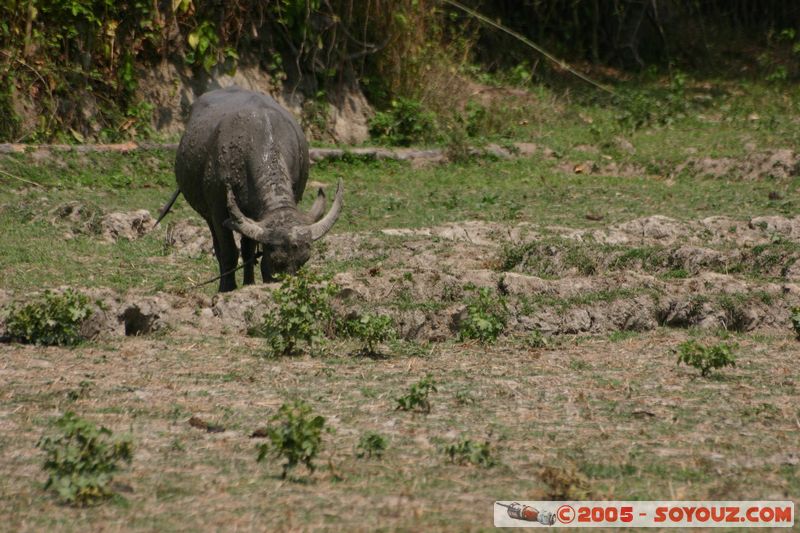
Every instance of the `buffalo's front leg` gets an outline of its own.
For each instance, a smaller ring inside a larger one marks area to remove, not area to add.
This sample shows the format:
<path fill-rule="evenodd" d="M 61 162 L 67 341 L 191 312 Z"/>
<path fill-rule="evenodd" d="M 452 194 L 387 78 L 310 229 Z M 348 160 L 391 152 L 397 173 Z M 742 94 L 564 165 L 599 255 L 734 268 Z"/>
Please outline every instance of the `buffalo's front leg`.
<path fill-rule="evenodd" d="M 244 266 L 244 279 L 243 281 L 244 285 L 250 285 L 255 283 L 254 272 L 255 257 L 256 243 L 252 240 L 242 235 L 241 240 L 241 253 Z"/>
<path fill-rule="evenodd" d="M 220 272 L 221 277 L 219 281 L 219 292 L 228 292 L 236 289 L 235 269 L 237 265 L 239 253 L 232 232 L 220 224 L 214 223 L 209 225 L 211 229 L 215 253 L 219 264 Z"/>

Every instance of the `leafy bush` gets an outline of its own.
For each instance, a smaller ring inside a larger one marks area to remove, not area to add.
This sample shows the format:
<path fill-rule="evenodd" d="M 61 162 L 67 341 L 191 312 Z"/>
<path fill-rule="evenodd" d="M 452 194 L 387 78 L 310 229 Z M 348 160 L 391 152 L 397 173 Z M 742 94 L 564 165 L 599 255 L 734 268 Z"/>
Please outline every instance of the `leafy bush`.
<path fill-rule="evenodd" d="M 725 344 L 721 343 L 710 346 L 706 346 L 700 345 L 697 341 L 691 340 L 678 345 L 678 357 L 677 364 L 683 363 L 701 370 L 701 375 L 705 377 L 709 375 L 711 370 L 728 366 L 735 366 L 735 358 L 733 352 L 736 347 L 736 344 Z"/>
<path fill-rule="evenodd" d="M 75 345 L 83 340 L 80 330 L 81 323 L 91 315 L 89 300 L 86 296 L 69 289 L 62 294 L 58 294 L 46 291 L 41 299 L 32 302 L 21 308 L 12 307 L 9 313 L 6 326 L 9 335 L 14 341 L 41 345 Z"/>
<path fill-rule="evenodd" d="M 537 474 L 538 479 L 547 487 L 546 492 L 546 497 L 551 500 L 578 500 L 591 499 L 590 483 L 584 474 L 567 461 L 561 461 L 561 464 L 554 466 L 546 465 Z"/>
<path fill-rule="evenodd" d="M 410 387 L 408 393 L 396 399 L 398 404 L 396 409 L 407 411 L 418 410 L 422 412 L 429 413 L 431 409 L 431 405 L 429 399 L 430 392 L 437 392 L 438 390 L 432 376 L 428 375 Z"/>
<path fill-rule="evenodd" d="M 673 73 L 669 87 L 659 90 L 642 90 L 634 89 L 621 92 L 621 100 L 617 102 L 621 110 L 617 118 L 619 125 L 628 132 L 632 132 L 644 127 L 655 125 L 669 125 L 677 118 L 690 111 L 690 101 L 686 98 L 685 89 L 688 77 L 680 71 Z"/>
<path fill-rule="evenodd" d="M 377 432 L 367 432 L 362 435 L 356 448 L 356 453 L 359 458 L 367 457 L 371 458 L 373 455 L 379 458 L 382 456 L 388 445 L 387 438 Z"/>
<path fill-rule="evenodd" d="M 276 415 L 271 418 L 273 425 L 266 430 L 270 442 L 258 446 L 258 462 L 262 462 L 271 450 L 275 456 L 285 458 L 286 462 L 283 466 L 282 478 L 286 478 L 288 472 L 299 464 L 303 464 L 312 474 L 315 469 L 313 461 L 322 447 L 322 434 L 325 429 L 325 418 L 319 415 L 312 416 L 311 407 L 302 401 L 296 401 L 290 404 L 283 404 Z"/>
<path fill-rule="evenodd" d="M 384 315 L 377 315 L 366 313 L 359 318 L 346 321 L 343 327 L 344 331 L 347 335 L 357 339 L 362 342 L 362 346 L 361 353 L 368 355 L 376 355 L 378 347 L 380 343 L 393 339 L 395 335 L 392 317 Z"/>
<path fill-rule="evenodd" d="M 467 317 L 459 324 L 459 336 L 462 340 L 471 339 L 476 339 L 482 342 L 489 343 L 495 342 L 505 328 L 507 311 L 505 301 L 501 298 L 493 295 L 491 289 L 485 287 L 479 289 L 476 296 L 467 303 Z"/>
<path fill-rule="evenodd" d="M 538 349 L 548 347 L 548 340 L 541 332 L 537 330 L 533 330 L 524 340 L 525 344 L 530 348 Z"/>
<path fill-rule="evenodd" d="M 220 57 L 224 57 L 228 60 L 234 61 L 233 66 L 238 59 L 238 55 L 233 47 L 220 47 L 219 29 L 213 23 L 206 20 L 201 22 L 193 31 L 188 34 L 187 39 L 190 49 L 185 55 L 185 60 L 187 64 L 201 66 L 206 73 L 210 73 L 213 67 L 219 63 Z M 227 72 L 231 74 L 236 70 L 234 67 Z"/>
<path fill-rule="evenodd" d="M 792 308 L 790 318 L 794 330 L 796 335 L 797 339 L 800 340 L 800 307 Z"/>
<path fill-rule="evenodd" d="M 42 468 L 50 474 L 44 488 L 53 488 L 63 501 L 70 504 L 84 506 L 98 503 L 114 494 L 109 487 L 121 461 L 130 463 L 132 459 L 132 443 L 130 438 L 112 438 L 112 431 L 104 427 L 97 428 L 94 424 L 77 416 L 71 412 L 67 412 L 55 423 L 62 434 L 52 437 L 42 437 L 36 445 L 48 455 Z"/>
<path fill-rule="evenodd" d="M 299 343 L 305 343 L 310 349 L 323 338 L 323 333 L 332 321 L 332 311 L 329 300 L 337 291 L 337 286 L 303 269 L 294 276 L 288 276 L 284 278 L 280 288 L 273 291 L 272 296 L 275 306 L 263 318 L 261 324 L 249 329 L 249 334 L 266 338 L 271 355 L 290 355 L 296 353 Z"/>
<path fill-rule="evenodd" d="M 498 463 L 495 457 L 491 456 L 491 447 L 489 442 L 480 443 L 467 439 L 463 439 L 459 442 L 448 445 L 443 448 L 443 452 L 448 456 L 451 463 L 461 465 L 471 464 L 488 468 L 494 466 Z"/>
<path fill-rule="evenodd" d="M 377 112 L 369 122 L 369 130 L 372 138 L 384 144 L 406 146 L 417 143 L 433 140 L 433 133 L 435 129 L 435 115 L 430 112 L 424 111 L 420 102 L 405 97 L 392 100 L 389 111 Z"/>

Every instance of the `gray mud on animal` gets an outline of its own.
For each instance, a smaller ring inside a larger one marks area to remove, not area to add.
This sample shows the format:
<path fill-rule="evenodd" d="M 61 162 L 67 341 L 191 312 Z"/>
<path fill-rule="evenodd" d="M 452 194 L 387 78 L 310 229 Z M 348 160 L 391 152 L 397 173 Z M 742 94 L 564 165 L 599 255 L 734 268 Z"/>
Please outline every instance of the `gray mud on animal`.
<path fill-rule="evenodd" d="M 309 172 L 308 144 L 297 121 L 271 97 L 236 87 L 206 93 L 195 102 L 176 156 L 175 170 L 178 187 L 189 203 L 206 221 L 211 231 L 215 253 L 220 267 L 220 292 L 236 289 L 234 272 L 240 255 L 232 231 L 241 233 L 241 255 L 244 262 L 244 284 L 254 283 L 254 266 L 257 242 L 263 246 L 261 272 L 263 281 L 271 281 L 276 273 L 295 273 L 309 258 L 311 242 L 320 238 L 331 229 L 342 211 L 343 191 L 340 179 L 332 207 L 324 217 L 325 196 L 321 188 L 309 214 L 300 212 L 297 207 L 303 195 Z"/>

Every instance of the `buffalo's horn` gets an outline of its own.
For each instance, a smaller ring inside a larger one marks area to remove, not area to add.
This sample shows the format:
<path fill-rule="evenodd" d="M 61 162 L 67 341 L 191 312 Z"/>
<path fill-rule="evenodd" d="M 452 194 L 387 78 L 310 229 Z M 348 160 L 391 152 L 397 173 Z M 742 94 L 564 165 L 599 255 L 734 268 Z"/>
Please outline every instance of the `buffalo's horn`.
<path fill-rule="evenodd" d="M 310 225 L 311 236 L 312 240 L 317 240 L 326 234 L 332 227 L 340 215 L 343 205 L 343 183 L 340 177 L 338 181 L 335 197 L 331 208 L 326 215 L 322 219 L 315 223 Z"/>
<path fill-rule="evenodd" d="M 236 231 L 249 238 L 255 241 L 260 241 L 264 231 L 256 222 L 243 214 L 240 209 L 237 203 L 233 192 L 229 187 L 227 191 L 227 205 L 231 218 L 227 219 L 224 224 L 227 228 Z"/>
<path fill-rule="evenodd" d="M 325 194 L 322 188 L 319 188 L 316 198 L 311 208 L 308 213 L 308 216 L 312 223 L 318 222 L 323 216 L 325 212 L 326 198 Z"/>

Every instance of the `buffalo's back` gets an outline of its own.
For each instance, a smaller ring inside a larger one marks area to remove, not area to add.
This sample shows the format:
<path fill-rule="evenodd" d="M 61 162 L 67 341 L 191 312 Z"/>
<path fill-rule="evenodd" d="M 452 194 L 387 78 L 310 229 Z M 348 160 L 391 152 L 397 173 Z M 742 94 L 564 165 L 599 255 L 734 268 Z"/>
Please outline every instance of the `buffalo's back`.
<path fill-rule="evenodd" d="M 266 161 L 277 150 L 283 157 L 287 167 L 295 202 L 300 202 L 308 174 L 308 146 L 301 129 L 292 115 L 269 96 L 235 87 L 207 92 L 193 104 L 190 116 L 176 156 L 175 171 L 179 188 L 192 207 L 208 220 L 214 208 L 224 204 L 226 183 L 232 187 L 246 214 L 257 218 L 261 214 L 258 196 L 265 193 L 259 189 Z"/>

